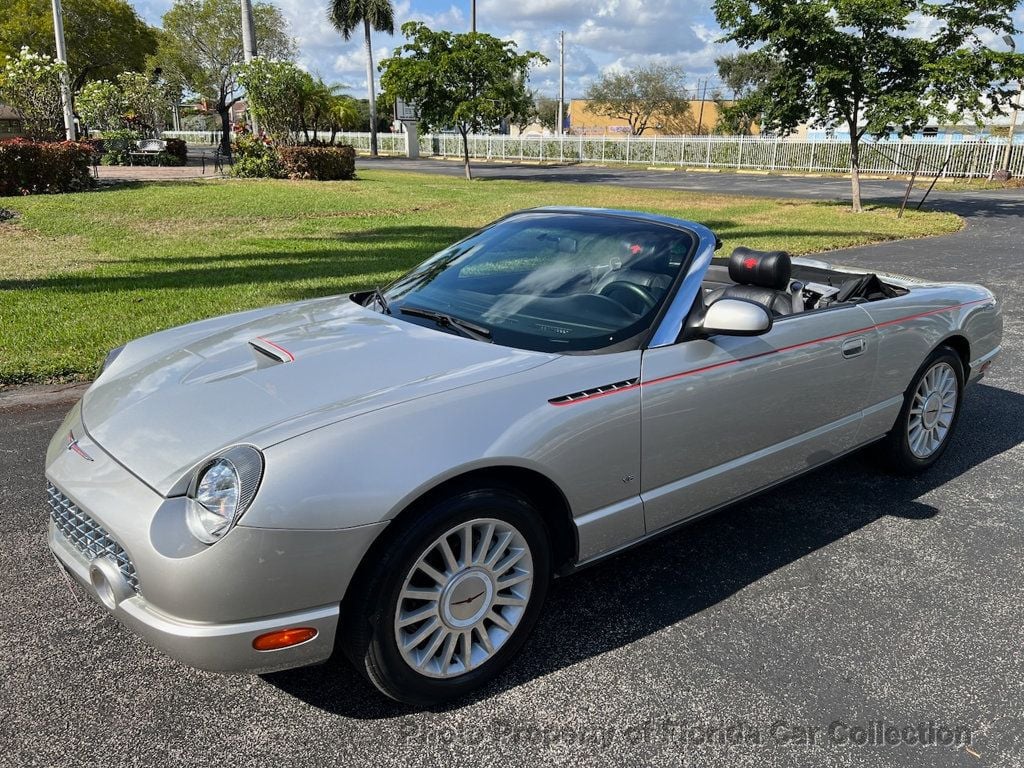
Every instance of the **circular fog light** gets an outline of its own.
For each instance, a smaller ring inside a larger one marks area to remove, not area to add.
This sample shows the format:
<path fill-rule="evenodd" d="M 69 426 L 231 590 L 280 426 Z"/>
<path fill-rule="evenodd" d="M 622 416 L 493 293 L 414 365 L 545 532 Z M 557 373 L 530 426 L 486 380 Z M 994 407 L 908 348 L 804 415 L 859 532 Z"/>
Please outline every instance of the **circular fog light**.
<path fill-rule="evenodd" d="M 131 588 L 124 576 L 113 562 L 104 556 L 93 561 L 89 568 L 89 577 L 92 587 L 102 603 L 110 610 L 114 610 L 121 601 L 130 597 L 133 593 Z"/>

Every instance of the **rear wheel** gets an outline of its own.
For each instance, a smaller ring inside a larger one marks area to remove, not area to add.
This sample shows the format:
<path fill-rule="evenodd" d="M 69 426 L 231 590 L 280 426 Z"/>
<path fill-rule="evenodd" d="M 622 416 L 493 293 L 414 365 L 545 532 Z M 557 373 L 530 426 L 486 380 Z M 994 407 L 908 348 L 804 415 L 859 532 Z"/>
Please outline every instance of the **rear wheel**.
<path fill-rule="evenodd" d="M 462 492 L 432 504 L 395 537 L 370 578 L 355 586 L 359 592 L 350 603 L 352 627 L 345 652 L 374 685 L 393 699 L 415 705 L 429 705 L 462 695 L 497 676 L 520 649 L 540 613 L 550 575 L 550 549 L 544 525 L 530 503 L 504 490 Z"/>
<path fill-rule="evenodd" d="M 912 474 L 923 471 L 935 463 L 946 449 L 956 427 L 961 407 L 964 382 L 963 366 L 959 356 L 947 347 L 941 347 L 932 354 L 919 370 L 905 394 L 904 403 L 893 429 L 884 442 L 887 467 L 902 474 Z"/>

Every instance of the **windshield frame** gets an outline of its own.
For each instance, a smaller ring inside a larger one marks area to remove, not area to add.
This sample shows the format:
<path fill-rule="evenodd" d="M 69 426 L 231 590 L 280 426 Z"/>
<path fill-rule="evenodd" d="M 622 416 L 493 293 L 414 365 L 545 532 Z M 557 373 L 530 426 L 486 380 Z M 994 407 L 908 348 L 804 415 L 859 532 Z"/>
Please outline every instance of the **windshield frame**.
<path fill-rule="evenodd" d="M 510 348 L 547 354 L 582 355 L 605 354 L 647 348 L 668 313 L 675 304 L 681 284 L 693 270 L 695 257 L 703 244 L 702 227 L 689 222 L 655 214 L 624 210 L 575 207 L 538 207 L 511 212 L 451 244 L 415 265 L 403 274 L 379 290 L 385 295 L 428 261 L 456 248 L 460 245 L 510 220 L 537 214 L 550 215 L 592 216 L 596 218 L 621 220 L 623 224 L 634 223 L 657 229 L 673 230 L 688 237 L 688 246 L 663 297 L 647 325 L 632 335 L 594 348 L 544 350 L 501 341 L 493 343 Z M 452 329 L 423 318 L 417 318 L 394 311 L 392 317 L 441 332 L 457 335 Z M 375 291 L 352 294 L 352 300 L 368 306 Z M 397 303 L 400 309 L 402 298 L 388 296 L 388 301 Z M 449 313 L 454 318 L 475 322 L 480 322 L 471 318 L 460 318 L 457 313 Z M 414 304 L 416 294 L 410 294 Z"/>

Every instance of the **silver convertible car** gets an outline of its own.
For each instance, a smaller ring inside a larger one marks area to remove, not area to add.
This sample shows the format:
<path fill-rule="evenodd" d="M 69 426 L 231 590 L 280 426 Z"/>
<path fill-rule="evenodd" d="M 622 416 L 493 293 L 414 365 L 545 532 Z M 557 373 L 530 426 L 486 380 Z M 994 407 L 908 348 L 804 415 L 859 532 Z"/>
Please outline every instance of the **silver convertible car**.
<path fill-rule="evenodd" d="M 49 445 L 45 469 L 51 514 L 48 543 L 67 571 L 123 624 L 177 660 L 212 671 L 261 672 L 318 663 L 340 650 L 382 692 L 400 701 L 423 706 L 463 694 L 493 677 L 520 649 L 540 614 L 550 580 L 875 442 L 891 471 L 920 472 L 939 459 L 953 437 L 966 384 L 981 378 L 1000 351 L 1002 320 L 992 292 L 974 285 L 936 283 L 737 247 L 728 260 L 714 260 L 717 236 L 697 223 L 626 211 L 542 207 L 510 215 L 440 252 L 385 288 L 239 313 L 152 334 L 116 350 Z"/>

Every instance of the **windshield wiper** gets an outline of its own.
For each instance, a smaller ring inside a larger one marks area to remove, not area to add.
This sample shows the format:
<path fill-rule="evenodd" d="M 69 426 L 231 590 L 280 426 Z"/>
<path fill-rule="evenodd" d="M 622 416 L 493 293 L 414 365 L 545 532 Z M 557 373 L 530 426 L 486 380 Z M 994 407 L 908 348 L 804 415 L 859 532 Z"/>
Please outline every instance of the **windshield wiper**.
<path fill-rule="evenodd" d="M 370 293 L 370 300 L 375 301 L 379 304 L 385 314 L 391 315 L 392 313 L 390 309 L 389 304 L 379 287 L 376 287 Z"/>
<path fill-rule="evenodd" d="M 440 327 L 452 329 L 466 337 L 481 341 L 492 343 L 491 330 L 441 312 L 417 307 L 402 306 L 399 311 L 403 314 L 421 317 L 432 320 Z"/>

